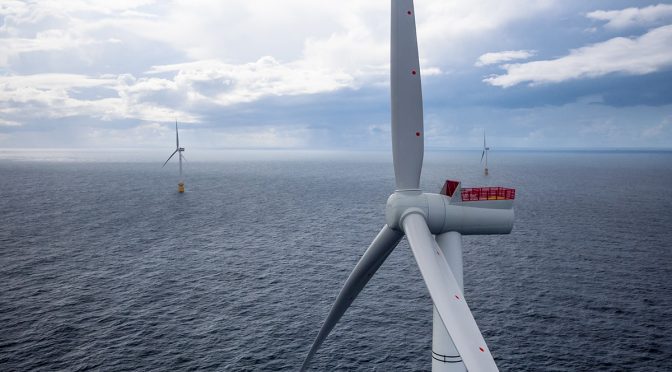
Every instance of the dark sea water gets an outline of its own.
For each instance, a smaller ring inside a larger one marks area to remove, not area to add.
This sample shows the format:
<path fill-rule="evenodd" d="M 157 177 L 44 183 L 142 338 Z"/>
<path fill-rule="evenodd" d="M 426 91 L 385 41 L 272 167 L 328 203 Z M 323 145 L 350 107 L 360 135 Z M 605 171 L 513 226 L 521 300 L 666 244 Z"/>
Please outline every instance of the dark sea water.
<path fill-rule="evenodd" d="M 384 222 L 384 205 L 393 188 L 393 168 L 387 157 L 363 154 L 347 157 L 266 157 L 253 160 L 203 161 L 192 155 L 186 165 L 186 194 L 176 193 L 176 164 L 161 169 L 162 158 L 153 163 L 98 161 L 65 158 L 34 160 L 5 156 L 0 165 L 0 371 L 57 370 L 191 370 L 236 371 L 297 370 L 346 277 Z M 423 189 L 438 193 L 444 178 L 461 179 L 466 186 L 497 185 L 517 187 L 515 230 L 510 235 L 464 237 L 465 292 L 475 317 L 502 371 L 672 371 L 672 153 L 492 152 L 491 177 L 482 177 L 476 152 L 447 152 L 428 155 L 423 172 Z M 403 240 L 353 304 L 313 360 L 314 370 L 421 371 L 430 369 L 432 303 L 407 243 Z"/>

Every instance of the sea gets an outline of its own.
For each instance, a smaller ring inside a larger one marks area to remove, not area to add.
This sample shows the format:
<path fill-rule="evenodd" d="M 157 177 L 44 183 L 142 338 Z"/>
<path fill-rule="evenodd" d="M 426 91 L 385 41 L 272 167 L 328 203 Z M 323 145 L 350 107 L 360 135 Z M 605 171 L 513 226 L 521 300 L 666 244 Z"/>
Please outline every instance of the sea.
<path fill-rule="evenodd" d="M 184 170 L 186 193 L 177 193 L 177 162 L 161 167 L 167 154 L 2 150 L 0 158 L 0 371 L 297 371 L 345 280 L 384 222 L 385 202 L 394 189 L 393 167 L 388 152 L 260 151 L 188 152 Z M 464 236 L 465 297 L 501 371 L 672 371 L 672 151 L 491 151 L 489 160 L 490 176 L 484 176 L 479 151 L 434 151 L 426 154 L 421 185 L 426 192 L 438 192 L 446 179 L 461 180 L 465 187 L 500 186 L 516 188 L 514 229 L 510 235 Z M 318 351 L 310 366 L 315 371 L 429 371 L 431 367 L 432 302 L 407 243 L 404 239 L 360 294 Z"/>

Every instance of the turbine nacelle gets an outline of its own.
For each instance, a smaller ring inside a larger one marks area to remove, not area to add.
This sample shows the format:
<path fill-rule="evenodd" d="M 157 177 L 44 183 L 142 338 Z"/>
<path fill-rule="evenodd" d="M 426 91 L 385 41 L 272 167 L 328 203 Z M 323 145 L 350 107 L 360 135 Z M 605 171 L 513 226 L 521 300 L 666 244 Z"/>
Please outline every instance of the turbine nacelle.
<path fill-rule="evenodd" d="M 436 235 L 452 231 L 467 235 L 502 234 L 509 234 L 513 228 L 514 218 L 514 211 L 510 202 L 508 208 L 502 208 L 491 202 L 487 201 L 461 202 L 455 196 L 451 197 L 446 195 L 431 193 L 424 193 L 418 190 L 395 191 L 387 200 L 385 215 L 387 225 L 394 230 L 402 231 L 403 221 L 409 214 L 416 213 L 423 216 L 431 233 Z"/>

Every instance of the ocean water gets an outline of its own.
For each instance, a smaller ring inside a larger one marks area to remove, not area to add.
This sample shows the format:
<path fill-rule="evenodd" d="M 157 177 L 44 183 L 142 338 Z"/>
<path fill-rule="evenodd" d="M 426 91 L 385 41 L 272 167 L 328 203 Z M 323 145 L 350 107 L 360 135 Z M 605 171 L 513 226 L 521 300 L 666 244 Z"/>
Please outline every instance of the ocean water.
<path fill-rule="evenodd" d="M 348 274 L 383 224 L 386 198 L 393 190 L 393 167 L 387 157 L 364 153 L 353 156 L 268 156 L 202 161 L 193 154 L 185 165 L 187 193 L 176 193 L 176 164 L 161 168 L 161 162 L 116 162 L 110 159 L 87 161 L 71 156 L 22 157 L 4 153 L 0 167 L 0 371 L 67 370 L 197 370 L 232 371 L 297 370 Z M 492 152 L 490 177 L 482 177 L 476 152 L 438 152 L 427 155 L 421 184 L 425 190 L 437 192 L 445 178 L 462 180 L 466 186 L 499 185 L 517 188 L 516 221 L 512 235 L 464 237 L 465 295 L 501 371 L 672 371 L 672 153 Z M 314 358 L 312 368 L 322 371 L 426 371 L 431 367 L 431 300 L 406 241 L 402 241 L 350 308 Z"/>

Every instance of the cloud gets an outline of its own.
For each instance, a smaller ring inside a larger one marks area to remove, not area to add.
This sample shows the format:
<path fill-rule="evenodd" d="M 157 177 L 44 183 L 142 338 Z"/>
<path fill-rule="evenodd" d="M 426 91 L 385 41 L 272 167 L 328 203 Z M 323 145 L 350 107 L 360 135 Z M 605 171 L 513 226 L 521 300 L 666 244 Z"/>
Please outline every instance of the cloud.
<path fill-rule="evenodd" d="M 84 116 L 106 121 L 117 119 L 133 118 L 143 120 L 171 121 L 177 118 L 184 121 L 197 121 L 194 115 L 175 109 L 143 100 L 143 94 L 156 89 L 156 79 L 136 79 L 129 75 L 92 77 L 76 74 L 35 74 L 27 76 L 0 76 L 0 113 L 4 116 L 1 120 L 18 123 L 38 118 L 58 118 Z M 101 98 L 90 97 L 86 98 L 76 98 L 79 89 L 100 89 L 113 91 L 114 95 Z"/>
<path fill-rule="evenodd" d="M 23 54 L 41 51 L 51 51 L 74 50 L 117 41 L 112 38 L 101 38 L 90 31 L 97 20 L 113 18 L 133 18 L 140 17 L 140 13 L 132 11 L 135 8 L 144 6 L 154 1 L 120 1 L 110 2 L 97 0 L 91 1 L 73 1 L 63 2 L 46 0 L 38 2 L 27 3 L 15 1 L 0 4 L 0 14 L 3 18 L 4 23 L 0 27 L 0 67 L 11 66 L 10 62 Z"/>
<path fill-rule="evenodd" d="M 662 135 L 665 128 L 666 127 L 662 124 L 664 123 L 661 123 L 654 126 L 650 127 L 647 128 L 642 131 L 642 137 L 647 138 L 654 138 L 658 137 Z"/>
<path fill-rule="evenodd" d="M 389 69 L 389 3 L 352 1 L 318 2 L 303 0 L 290 0 L 279 3 L 274 0 L 213 2 L 205 0 L 160 2 L 150 0 L 109 2 L 100 0 L 85 2 L 61 2 L 47 0 L 31 3 L 11 1 L 2 4 L 0 12 L 5 18 L 0 34 L 0 67 L 5 66 L 10 71 L 22 61 L 29 61 L 30 52 L 37 58 L 44 57 L 33 53 L 69 51 L 62 59 L 90 68 L 102 62 L 108 66 L 116 61 L 98 61 L 108 44 L 115 44 L 122 48 L 139 41 L 146 44 L 161 43 L 182 54 L 184 60 L 155 66 L 181 66 L 173 85 L 188 89 L 188 98 L 224 105 L 249 102 L 271 95 L 315 94 L 345 88 L 355 88 L 367 84 L 386 85 Z M 486 0 L 483 5 L 451 4 L 435 0 L 419 4 L 419 35 L 427 40 L 438 38 L 444 42 L 466 35 L 474 35 L 492 30 L 549 7 L 554 1 L 541 1 L 520 11 L 523 0 L 517 0 L 505 5 L 493 0 Z M 432 60 L 422 57 L 423 76 L 441 75 L 441 70 Z M 145 71 L 159 69 L 145 66 Z M 283 37 L 278 37 L 278 30 L 282 30 Z"/>
<path fill-rule="evenodd" d="M 184 137 L 191 147 L 389 147 L 389 2 L 352 0 L 332 1 L 296 0 L 175 0 L 7 1 L 0 1 L 0 139 L 3 146 L 61 146 L 106 147 L 163 146 L 172 141 L 173 128 L 165 122 L 185 122 Z M 660 111 L 670 112 L 669 70 L 660 58 L 669 48 L 669 37 L 658 40 L 658 52 L 651 52 L 658 29 L 638 38 L 619 38 L 589 46 L 599 34 L 580 33 L 589 18 L 609 26 L 619 11 L 601 14 L 584 1 L 485 0 L 475 3 L 438 0 L 415 1 L 421 62 L 427 141 L 430 146 L 462 146 L 460 138 L 470 137 L 461 127 L 481 133 L 483 127 L 499 135 L 500 145 L 543 146 L 548 143 L 576 145 L 573 138 L 580 126 L 558 139 L 556 126 L 565 127 L 569 111 L 593 110 L 582 121 L 617 127 L 639 122 L 640 116 L 630 116 L 628 122 L 617 119 L 634 109 L 657 114 L 638 126 L 638 135 L 646 128 L 656 134 Z M 482 66 L 502 66 L 507 69 L 492 77 L 491 85 L 520 87 L 503 90 L 482 84 Z M 531 114 L 550 105 L 554 109 L 522 125 L 517 109 Z M 664 17 L 635 16 L 641 26 L 660 27 Z M 667 124 L 659 138 L 650 135 L 650 141 L 668 145 L 671 133 Z M 616 132 L 613 144 L 626 143 L 635 131 Z M 531 90 L 523 85 L 575 79 L 570 84 L 548 84 Z M 580 78 L 622 73 L 595 81 Z M 593 95 L 591 100 L 576 102 L 581 95 Z M 476 146 L 480 135 L 473 135 Z"/>
<path fill-rule="evenodd" d="M 85 38 L 74 38 L 69 34 L 61 30 L 51 30 L 47 32 L 40 32 L 33 38 L 12 38 L 0 39 L 0 67 L 7 66 L 12 58 L 23 53 L 42 51 L 54 51 L 80 47 L 85 45 L 94 43 L 93 39 Z"/>
<path fill-rule="evenodd" d="M 16 122 L 30 118 L 58 118 L 84 115 L 103 120 L 124 119 L 132 118 L 151 121 L 171 121 L 175 119 L 190 122 L 200 122 L 199 116 L 189 113 L 209 105 L 222 107 L 253 102 L 268 96 L 288 96 L 317 94 L 357 86 L 355 78 L 345 72 L 335 71 L 301 60 L 282 64 L 271 57 L 263 57 L 257 61 L 243 64 L 229 64 L 214 60 L 201 61 L 151 67 L 146 76 L 136 77 L 130 74 L 111 74 L 95 77 L 78 74 L 41 74 L 0 76 L 0 113 L 17 119 L 5 121 Z M 158 77 L 169 73 L 172 77 Z"/>
<path fill-rule="evenodd" d="M 671 126 L 672 128 L 672 114 L 668 114 L 667 116 L 658 123 L 654 125 L 648 127 L 643 130 L 641 134 L 642 137 L 650 140 L 661 139 L 667 138 L 666 133 Z"/>
<path fill-rule="evenodd" d="M 633 7 L 620 10 L 613 10 L 607 11 L 603 10 L 599 10 L 588 13 L 586 16 L 591 19 L 602 21 L 607 21 L 604 27 L 612 29 L 622 29 L 637 26 L 649 26 L 672 19 L 672 4 L 659 4 L 641 8 L 635 8 Z"/>
<path fill-rule="evenodd" d="M 642 75 L 662 70 L 672 65 L 672 33 L 672 24 L 654 29 L 637 38 L 629 38 L 619 37 L 603 42 L 572 50 L 569 55 L 557 59 L 538 61 L 516 64 L 509 64 L 501 66 L 506 70 L 506 74 L 490 76 L 482 81 L 494 86 L 508 87 L 527 82 L 533 85 L 545 83 L 556 83 L 573 79 L 598 77 L 614 73 L 620 73 L 632 75 Z"/>
<path fill-rule="evenodd" d="M 531 50 L 515 50 L 517 51 L 512 51 L 492 52 L 484 54 L 480 56 L 474 66 L 483 66 L 520 59 L 527 59 L 535 55 L 537 51 Z"/>
<path fill-rule="evenodd" d="M 251 102 L 270 95 L 277 96 L 308 94 L 332 91 L 353 86 L 354 78 L 348 73 L 333 71 L 301 61 L 281 64 L 272 57 L 268 56 L 262 58 L 255 62 L 243 64 L 228 64 L 215 60 L 202 61 L 170 65 L 154 66 L 149 70 L 150 74 L 169 72 L 176 73 L 174 81 L 177 86 L 185 90 L 190 100 L 198 100 L 225 106 L 241 103 Z"/>
<path fill-rule="evenodd" d="M 21 123 L 15 121 L 9 120 L 4 119 L 0 118 L 0 126 L 21 126 Z"/>
<path fill-rule="evenodd" d="M 310 133 L 305 127 L 289 124 L 282 129 L 266 125 L 235 127 L 230 127 L 225 131 L 216 130 L 216 128 L 200 128 L 196 130 L 191 126 L 181 125 L 180 130 L 181 143 L 186 144 L 187 149 L 202 148 L 244 148 L 248 147 L 271 148 L 287 148 L 302 147 L 309 143 Z M 174 144 L 174 125 L 164 125 L 154 122 L 147 122 L 133 125 L 127 128 L 103 127 L 92 128 L 80 136 L 88 143 L 100 146 L 108 146 L 122 148 L 141 146 L 149 146 L 157 144 Z"/>

